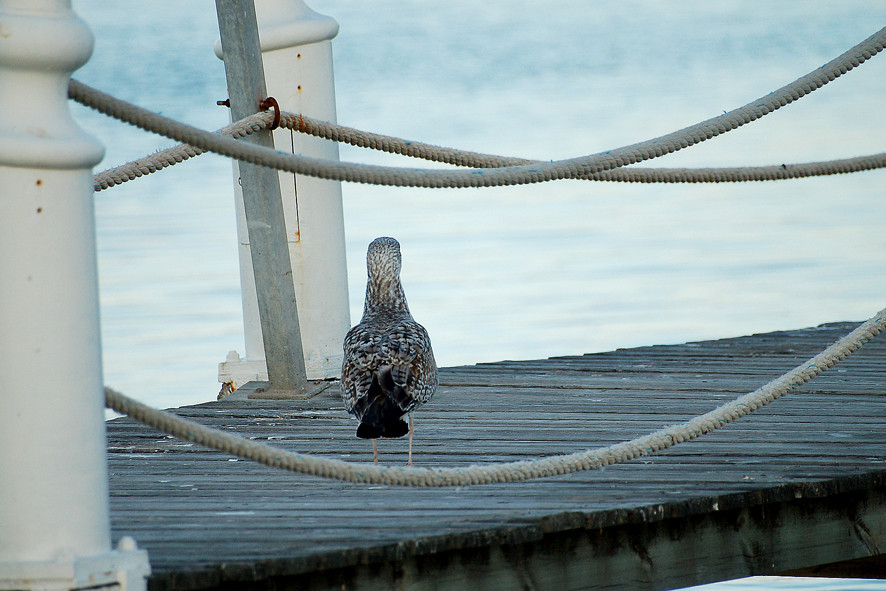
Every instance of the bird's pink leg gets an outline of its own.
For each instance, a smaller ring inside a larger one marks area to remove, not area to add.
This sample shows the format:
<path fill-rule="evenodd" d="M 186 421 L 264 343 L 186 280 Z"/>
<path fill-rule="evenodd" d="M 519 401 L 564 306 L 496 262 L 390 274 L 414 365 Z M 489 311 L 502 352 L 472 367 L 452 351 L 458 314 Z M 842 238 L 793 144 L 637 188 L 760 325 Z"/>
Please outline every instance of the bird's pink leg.
<path fill-rule="evenodd" d="M 377 465 L 378 463 L 377 441 L 376 439 L 372 439 L 373 450 L 374 458 L 374 464 Z"/>
<path fill-rule="evenodd" d="M 409 416 L 409 438 L 408 459 L 407 466 L 412 466 L 412 446 L 414 431 L 414 427 L 412 414 L 410 411 Z"/>

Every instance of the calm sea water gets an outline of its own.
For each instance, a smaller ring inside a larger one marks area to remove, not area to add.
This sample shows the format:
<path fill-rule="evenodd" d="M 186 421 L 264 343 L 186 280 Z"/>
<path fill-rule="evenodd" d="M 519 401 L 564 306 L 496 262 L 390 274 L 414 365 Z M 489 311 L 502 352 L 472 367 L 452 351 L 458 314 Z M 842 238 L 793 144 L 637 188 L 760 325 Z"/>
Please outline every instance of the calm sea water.
<path fill-rule="evenodd" d="M 362 313 L 365 245 L 376 236 L 393 235 L 404 245 L 403 279 L 414 316 L 429 329 L 440 365 L 582 353 L 634 346 L 723 337 L 867 318 L 886 305 L 886 252 L 884 171 L 765 184 L 638 186 L 567 181 L 521 187 L 459 191 L 344 186 L 352 322 Z M 810 71 L 886 25 L 886 4 L 847 0 L 841 2 L 685 1 L 678 3 L 489 0 L 434 2 L 316 0 L 310 5 L 342 23 L 334 45 L 339 122 L 352 126 L 465 149 L 553 160 L 597 152 L 660 135 L 740 106 Z M 106 383 L 158 407 L 177 406 L 216 398 L 216 366 L 230 349 L 243 350 L 230 162 L 211 155 L 96 195 Z M 217 34 L 213 4 L 161 1 L 140 5 L 83 0 L 74 5 L 96 33 L 95 57 L 76 76 L 85 82 L 146 107 L 210 130 L 226 125 L 228 114 L 214 102 L 226 96 L 223 67 L 211 50 Z M 750 126 L 654 162 L 656 166 L 754 165 L 840 158 L 883 151 L 885 57 L 879 56 L 820 91 Z M 167 146 L 169 142 L 76 108 L 77 119 L 108 146 L 103 169 Z M 344 146 L 343 159 L 375 163 L 412 162 Z M 735 588 L 783 588 L 778 580 L 734 583 Z M 828 589 L 870 589 L 861 581 Z"/>

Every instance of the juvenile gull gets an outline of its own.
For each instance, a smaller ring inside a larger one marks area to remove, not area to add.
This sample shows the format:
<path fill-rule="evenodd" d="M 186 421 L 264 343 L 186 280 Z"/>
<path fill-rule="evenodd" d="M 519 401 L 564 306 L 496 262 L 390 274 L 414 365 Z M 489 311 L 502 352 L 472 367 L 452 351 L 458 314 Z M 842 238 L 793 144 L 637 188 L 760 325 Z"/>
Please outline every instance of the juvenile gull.
<path fill-rule="evenodd" d="M 378 464 L 377 438 L 409 436 L 408 466 L 412 464 L 413 410 L 431 399 L 438 385 L 437 367 L 427 332 L 410 314 L 400 279 L 401 262 L 400 245 L 394 238 L 380 237 L 372 241 L 367 252 L 368 277 L 362 321 L 349 330 L 344 340 L 344 356 L 341 382 L 342 396 L 347 410 L 360 421 L 356 434 L 359 438 L 372 439 L 374 462 Z M 402 418 L 409 414 L 408 427 Z"/>

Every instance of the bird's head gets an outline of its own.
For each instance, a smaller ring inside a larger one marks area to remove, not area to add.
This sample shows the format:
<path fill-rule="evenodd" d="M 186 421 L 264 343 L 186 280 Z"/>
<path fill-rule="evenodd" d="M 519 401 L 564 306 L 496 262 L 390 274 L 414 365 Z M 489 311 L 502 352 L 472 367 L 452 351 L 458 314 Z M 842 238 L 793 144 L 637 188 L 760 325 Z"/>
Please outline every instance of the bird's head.
<path fill-rule="evenodd" d="M 389 314 L 392 310 L 408 312 L 408 307 L 400 280 L 401 260 L 400 245 L 396 239 L 388 237 L 380 237 L 372 241 L 368 248 L 367 261 L 368 277 L 364 315 L 384 312 Z"/>
<path fill-rule="evenodd" d="M 401 256 L 399 243 L 396 239 L 389 237 L 379 237 L 372 241 L 368 247 L 367 256 L 367 269 L 369 278 L 379 280 L 399 278 L 401 267 Z"/>

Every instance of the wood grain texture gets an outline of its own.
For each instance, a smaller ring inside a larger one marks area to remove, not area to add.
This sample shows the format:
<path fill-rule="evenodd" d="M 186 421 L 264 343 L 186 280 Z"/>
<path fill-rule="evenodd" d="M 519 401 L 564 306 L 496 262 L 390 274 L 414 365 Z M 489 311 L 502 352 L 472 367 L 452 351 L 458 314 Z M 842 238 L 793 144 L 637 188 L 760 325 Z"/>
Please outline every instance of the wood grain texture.
<path fill-rule="evenodd" d="M 150 553 L 152 590 L 227 588 L 284 589 L 458 589 L 481 580 L 488 588 L 605 589 L 628 583 L 635 589 L 660 589 L 856 558 L 886 551 L 886 342 L 880 338 L 795 392 L 743 419 L 699 439 L 623 465 L 523 483 L 442 489 L 421 489 L 341 483 L 279 471 L 176 440 L 123 418 L 108 422 L 113 537 L 131 535 Z M 444 467 L 527 459 L 605 446 L 684 421 L 754 389 L 798 365 L 855 327 L 841 322 L 816 328 L 681 345 L 650 347 L 538 361 L 511 361 L 442 369 L 436 399 L 416 413 L 415 463 L 422 466 Z M 341 406 L 337 386 L 308 401 L 225 400 L 175 410 L 176 414 L 284 449 L 358 462 L 372 462 L 371 445 L 354 437 L 356 424 Z M 380 463 L 406 464 L 406 440 L 384 440 L 379 443 Z"/>

